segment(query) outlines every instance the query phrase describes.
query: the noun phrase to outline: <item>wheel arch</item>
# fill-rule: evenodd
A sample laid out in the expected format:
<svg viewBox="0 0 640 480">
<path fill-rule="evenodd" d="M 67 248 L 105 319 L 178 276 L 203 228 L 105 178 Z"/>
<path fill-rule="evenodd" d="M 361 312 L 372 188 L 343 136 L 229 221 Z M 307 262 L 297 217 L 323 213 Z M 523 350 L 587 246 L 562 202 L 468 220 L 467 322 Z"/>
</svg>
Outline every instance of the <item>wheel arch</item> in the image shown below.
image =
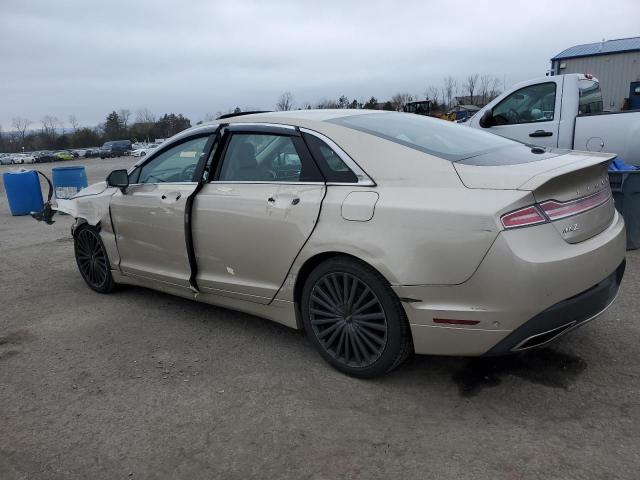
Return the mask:
<svg viewBox="0 0 640 480">
<path fill-rule="evenodd" d="M 382 272 L 369 262 L 355 255 L 340 251 L 326 251 L 314 255 L 305 260 L 297 272 L 294 284 L 293 292 L 293 296 L 296 320 L 296 325 L 299 330 L 303 328 L 301 313 L 301 302 L 304 285 L 311 272 L 320 264 L 332 258 L 341 257 L 347 258 L 366 265 L 372 269 L 386 281 L 390 283 L 388 279 Z"/>
</svg>

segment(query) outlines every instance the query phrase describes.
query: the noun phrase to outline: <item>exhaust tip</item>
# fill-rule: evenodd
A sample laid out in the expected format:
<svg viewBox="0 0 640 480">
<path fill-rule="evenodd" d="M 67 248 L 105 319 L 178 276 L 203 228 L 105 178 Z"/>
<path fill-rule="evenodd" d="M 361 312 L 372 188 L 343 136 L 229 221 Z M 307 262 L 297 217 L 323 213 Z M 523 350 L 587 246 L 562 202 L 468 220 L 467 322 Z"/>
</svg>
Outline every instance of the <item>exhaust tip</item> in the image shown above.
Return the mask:
<svg viewBox="0 0 640 480">
<path fill-rule="evenodd" d="M 528 337 L 514 347 L 512 351 L 516 352 L 538 347 L 548 343 L 556 339 L 577 323 L 573 321 L 566 324 L 544 332 Z"/>
</svg>

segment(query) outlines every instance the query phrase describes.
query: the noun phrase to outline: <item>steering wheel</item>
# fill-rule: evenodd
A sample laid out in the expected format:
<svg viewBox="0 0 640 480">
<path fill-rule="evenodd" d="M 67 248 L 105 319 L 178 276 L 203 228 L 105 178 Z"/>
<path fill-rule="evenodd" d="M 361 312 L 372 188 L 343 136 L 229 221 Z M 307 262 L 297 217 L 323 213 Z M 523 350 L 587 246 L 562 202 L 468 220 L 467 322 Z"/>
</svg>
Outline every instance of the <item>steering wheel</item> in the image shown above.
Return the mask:
<svg viewBox="0 0 640 480">
<path fill-rule="evenodd" d="M 265 171 L 267 178 L 264 180 L 273 180 L 277 179 L 277 175 L 275 171 L 271 169 L 267 168 Z"/>
<path fill-rule="evenodd" d="M 196 166 L 196 164 L 190 164 L 183 168 L 181 172 L 180 177 L 183 181 L 191 181 L 193 180 L 193 176 L 195 172 Z"/>
<path fill-rule="evenodd" d="M 520 121 L 521 119 L 519 114 L 515 109 L 511 108 L 510 108 L 507 112 L 509 119 L 512 123 L 516 123 Z"/>
</svg>

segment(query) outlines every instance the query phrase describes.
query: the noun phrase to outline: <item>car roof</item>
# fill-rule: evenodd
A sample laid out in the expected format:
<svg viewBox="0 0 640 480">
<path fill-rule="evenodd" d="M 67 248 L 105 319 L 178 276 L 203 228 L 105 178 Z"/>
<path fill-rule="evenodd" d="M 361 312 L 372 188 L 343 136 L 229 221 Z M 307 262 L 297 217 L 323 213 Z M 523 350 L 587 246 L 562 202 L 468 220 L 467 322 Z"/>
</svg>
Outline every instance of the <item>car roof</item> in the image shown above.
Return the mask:
<svg viewBox="0 0 640 480">
<path fill-rule="evenodd" d="M 334 119 L 344 117 L 376 113 L 394 113 L 388 111 L 380 110 L 358 109 L 306 109 L 304 110 L 278 111 L 266 112 L 251 114 L 233 116 L 209 122 L 204 122 L 181 132 L 177 135 L 179 136 L 183 133 L 195 134 L 193 133 L 204 133 L 208 131 L 213 130 L 220 124 L 241 123 L 274 123 L 298 126 L 303 126 L 309 123 L 323 122 Z"/>
<path fill-rule="evenodd" d="M 279 111 L 258 113 L 225 118 L 224 121 L 229 123 L 250 121 L 255 122 L 259 122 L 268 118 L 270 122 L 276 119 L 281 119 L 283 122 L 288 121 L 304 120 L 311 121 L 324 121 L 342 117 L 372 113 L 380 113 L 385 112 L 378 110 L 356 109 L 307 109 L 303 110 Z"/>
</svg>

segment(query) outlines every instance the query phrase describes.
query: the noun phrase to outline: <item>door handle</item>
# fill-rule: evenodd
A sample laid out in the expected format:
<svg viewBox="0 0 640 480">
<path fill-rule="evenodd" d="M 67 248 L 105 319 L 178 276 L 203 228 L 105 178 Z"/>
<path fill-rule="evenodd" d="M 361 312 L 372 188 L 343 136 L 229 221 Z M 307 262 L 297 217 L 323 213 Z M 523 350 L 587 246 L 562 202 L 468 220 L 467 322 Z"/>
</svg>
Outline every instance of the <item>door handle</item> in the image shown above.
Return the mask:
<svg viewBox="0 0 640 480">
<path fill-rule="evenodd" d="M 181 197 L 181 192 L 171 192 L 173 193 L 166 194 L 162 194 L 161 197 L 162 200 L 178 201 Z"/>
<path fill-rule="evenodd" d="M 551 132 L 546 131 L 542 130 L 537 130 L 529 134 L 530 137 L 549 137 L 553 135 L 553 133 Z"/>
</svg>

